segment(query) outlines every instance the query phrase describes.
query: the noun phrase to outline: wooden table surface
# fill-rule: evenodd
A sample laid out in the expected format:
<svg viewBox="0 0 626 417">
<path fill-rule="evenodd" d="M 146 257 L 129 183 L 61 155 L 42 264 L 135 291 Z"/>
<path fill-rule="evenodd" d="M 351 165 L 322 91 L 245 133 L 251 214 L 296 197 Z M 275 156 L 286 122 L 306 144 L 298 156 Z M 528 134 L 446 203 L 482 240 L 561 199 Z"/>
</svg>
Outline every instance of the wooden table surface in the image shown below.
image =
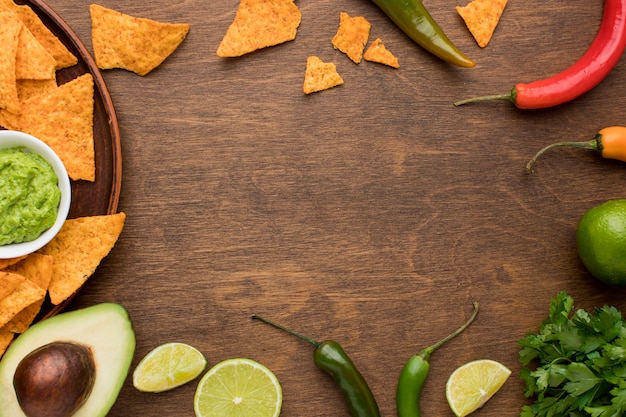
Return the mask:
<svg viewBox="0 0 626 417">
<path fill-rule="evenodd" d="M 445 397 L 445 381 L 455 368 L 473 359 L 490 358 L 506 364 L 514 373 L 501 390 L 475 416 L 488 417 L 516 416 L 525 402 L 519 373 L 518 340 L 547 317 L 550 299 L 563 289 L 584 309 L 607 304 L 626 310 L 624 291 L 609 288 L 594 280 L 582 266 L 575 248 L 575 230 L 582 213 L 603 201 L 626 196 L 625 165 L 601 159 L 588 150 L 558 149 L 544 155 L 530 176 L 523 166 L 538 149 L 557 140 L 590 140 L 601 127 L 624 123 L 626 64 L 623 60 L 597 88 L 570 104 L 542 111 L 520 111 L 506 101 L 454 107 L 453 101 L 477 95 L 505 93 L 515 85 L 558 73 L 582 55 L 597 34 L 604 2 L 584 0 L 550 3 L 540 0 L 510 1 L 489 46 L 480 50 L 453 7 L 465 3 L 448 0 L 429 0 L 426 5 L 451 39 L 478 64 L 467 70 L 441 62 L 407 39 L 371 1 L 297 0 L 303 18 L 296 40 L 235 59 L 218 59 L 215 50 L 235 15 L 238 0 L 133 1 L 103 0 L 99 4 L 135 16 L 192 25 L 187 39 L 160 67 L 145 77 L 121 70 L 103 71 L 120 121 L 123 153 L 123 179 L 119 210 L 127 213 L 127 223 L 119 242 L 68 308 L 75 309 L 103 302 L 117 302 L 129 309 L 138 343 L 133 365 L 156 345 L 173 341 L 190 343 L 205 353 L 210 366 L 226 358 L 249 357 L 266 365 L 279 377 L 284 393 L 282 416 L 348 416 L 348 411 L 331 378 L 314 366 L 311 346 L 250 318 L 252 313 L 263 314 L 312 337 L 339 341 L 365 376 L 385 417 L 396 415 L 395 390 L 401 367 L 410 356 L 451 332 L 470 316 L 473 300 L 482 307 L 472 327 L 432 355 L 430 375 L 422 396 L 423 416 L 452 416 Z M 370 41 L 379 36 L 400 61 L 400 70 L 365 61 L 357 65 L 331 46 L 341 11 L 366 17 L 372 24 Z M 136 392 L 128 378 L 109 416 L 193 416 L 193 397 L 197 381 L 163 394 Z M 308 97 L 302 93 L 305 60 L 310 54 L 335 63 L 346 84 Z M 77 0 L 51 0 L 47 2 L 75 31 L 91 51 L 89 3 Z"/>
</svg>

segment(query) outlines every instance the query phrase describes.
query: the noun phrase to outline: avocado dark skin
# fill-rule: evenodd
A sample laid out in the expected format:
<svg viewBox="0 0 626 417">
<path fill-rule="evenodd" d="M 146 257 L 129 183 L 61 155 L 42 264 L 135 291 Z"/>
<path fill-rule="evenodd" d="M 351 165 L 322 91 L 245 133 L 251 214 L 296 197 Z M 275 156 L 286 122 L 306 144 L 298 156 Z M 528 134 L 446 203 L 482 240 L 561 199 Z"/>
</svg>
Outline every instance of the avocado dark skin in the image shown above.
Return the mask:
<svg viewBox="0 0 626 417">
<path fill-rule="evenodd" d="M 96 371 L 92 352 L 89 348 L 76 343 L 59 341 L 51 343 L 40 347 L 24 357 L 17 367 L 13 380 L 14 387 L 18 402 L 24 413 L 29 417 L 69 417 L 86 401 L 94 385 Z"/>
</svg>

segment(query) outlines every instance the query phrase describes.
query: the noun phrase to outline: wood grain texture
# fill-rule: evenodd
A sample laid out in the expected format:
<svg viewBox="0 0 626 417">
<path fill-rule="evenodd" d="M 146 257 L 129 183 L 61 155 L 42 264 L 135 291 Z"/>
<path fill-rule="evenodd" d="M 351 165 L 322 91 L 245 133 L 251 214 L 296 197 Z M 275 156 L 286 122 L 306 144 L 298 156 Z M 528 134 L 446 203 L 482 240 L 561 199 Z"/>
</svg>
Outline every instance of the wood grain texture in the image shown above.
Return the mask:
<svg viewBox="0 0 626 417">
<path fill-rule="evenodd" d="M 550 4 L 537 0 L 510 2 L 488 48 L 479 49 L 455 11 L 451 0 L 432 0 L 426 4 L 451 39 L 478 64 L 474 69 L 451 68 L 412 43 L 369 1 L 297 0 L 303 19 L 295 41 L 235 59 L 219 59 L 214 52 L 235 14 L 238 0 L 136 2 L 104 0 L 98 4 L 133 15 L 164 21 L 190 23 L 192 29 L 180 48 L 157 69 L 144 78 L 118 69 L 103 73 L 119 118 L 124 164 L 119 208 L 129 216 L 117 246 L 69 307 L 75 309 L 106 301 L 121 302 L 131 313 L 138 340 L 135 362 L 161 342 L 180 341 L 199 347 L 212 365 L 223 359 L 242 356 L 261 361 L 276 373 L 284 389 L 283 416 L 336 416 L 349 414 L 332 380 L 313 365 L 311 347 L 249 318 L 252 313 L 264 314 L 315 338 L 339 340 L 367 379 L 385 417 L 395 415 L 395 388 L 400 369 L 410 356 L 449 333 L 469 316 L 473 300 L 482 304 L 478 318 L 468 330 L 433 354 L 431 373 L 423 394 L 423 416 L 452 416 L 445 399 L 445 381 L 456 367 L 475 358 L 497 359 L 514 370 L 511 379 L 475 416 L 517 416 L 524 402 L 516 342 L 547 316 L 550 298 L 565 289 L 581 308 L 609 304 L 625 310 L 624 291 L 607 288 L 591 278 L 577 257 L 574 235 L 578 220 L 589 207 L 626 194 L 625 164 L 602 160 L 586 151 L 562 149 L 543 155 L 532 176 L 524 172 L 525 163 L 538 149 L 556 140 L 590 140 L 601 127 L 624 123 L 624 62 L 620 63 L 601 85 L 575 102 L 553 109 L 523 113 L 504 101 L 456 108 L 451 103 L 466 97 L 507 92 L 515 84 L 554 74 L 574 62 L 590 44 L 599 26 L 603 3 L 579 0 Z M 355 65 L 330 45 L 342 11 L 366 17 L 372 24 L 371 38 L 380 37 L 401 61 L 398 70 L 367 62 Z M 110 416 L 193 416 L 194 383 L 160 395 L 138 393 L 128 380 Z M 345 85 L 306 97 L 301 91 L 307 55 L 336 63 Z M 73 28 L 89 49 L 91 40 L 88 4 L 77 0 L 48 0 L 48 4 Z"/>
</svg>

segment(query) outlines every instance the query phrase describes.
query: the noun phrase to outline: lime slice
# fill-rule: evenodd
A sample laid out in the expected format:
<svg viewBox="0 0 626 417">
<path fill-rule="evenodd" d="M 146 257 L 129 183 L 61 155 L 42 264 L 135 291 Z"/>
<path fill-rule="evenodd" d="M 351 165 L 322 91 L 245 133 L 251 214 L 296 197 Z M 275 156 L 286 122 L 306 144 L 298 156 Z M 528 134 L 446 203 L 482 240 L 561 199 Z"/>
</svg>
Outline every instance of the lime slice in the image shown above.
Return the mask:
<svg viewBox="0 0 626 417">
<path fill-rule="evenodd" d="M 202 353 L 192 346 L 182 343 L 173 342 L 164 344 L 157 347 L 147 354 L 138 364 L 133 373 L 133 384 L 137 390 L 148 392 L 162 392 L 182 385 L 196 378 L 206 367 L 206 360 Z"/>
<path fill-rule="evenodd" d="M 505 366 L 498 362 L 491 360 L 482 359 L 467 363 L 456 369 L 449 378 L 446 385 L 446 396 L 451 409 L 457 417 L 464 417 L 483 406 L 502 386 L 511 374 L 511 371 Z"/>
<path fill-rule="evenodd" d="M 197 387 L 194 399 L 194 409 L 197 417 L 219 416 L 224 417 L 277 417 L 280 413 L 282 402 L 282 390 L 277 378 L 268 368 L 253 360 L 242 358 L 228 359 L 217 364 L 203 376 Z"/>
</svg>

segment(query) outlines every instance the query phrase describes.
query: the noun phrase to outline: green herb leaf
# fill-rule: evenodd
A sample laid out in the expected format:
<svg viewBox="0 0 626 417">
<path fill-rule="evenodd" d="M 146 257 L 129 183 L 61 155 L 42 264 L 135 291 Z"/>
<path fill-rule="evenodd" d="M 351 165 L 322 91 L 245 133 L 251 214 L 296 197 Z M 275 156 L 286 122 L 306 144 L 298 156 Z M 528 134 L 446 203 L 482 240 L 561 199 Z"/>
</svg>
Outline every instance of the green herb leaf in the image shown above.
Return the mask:
<svg viewBox="0 0 626 417">
<path fill-rule="evenodd" d="M 525 384 L 524 395 L 528 398 L 534 398 L 534 404 L 522 406 L 521 417 L 621 417 L 626 411 L 626 326 L 619 311 L 613 307 L 606 306 L 596 309 L 591 313 L 581 309 L 574 311 L 574 300 L 564 292 L 552 299 L 548 317 L 539 325 L 537 334 L 529 334 L 519 341 L 520 348 L 519 359 L 523 366 L 519 376 Z"/>
</svg>

